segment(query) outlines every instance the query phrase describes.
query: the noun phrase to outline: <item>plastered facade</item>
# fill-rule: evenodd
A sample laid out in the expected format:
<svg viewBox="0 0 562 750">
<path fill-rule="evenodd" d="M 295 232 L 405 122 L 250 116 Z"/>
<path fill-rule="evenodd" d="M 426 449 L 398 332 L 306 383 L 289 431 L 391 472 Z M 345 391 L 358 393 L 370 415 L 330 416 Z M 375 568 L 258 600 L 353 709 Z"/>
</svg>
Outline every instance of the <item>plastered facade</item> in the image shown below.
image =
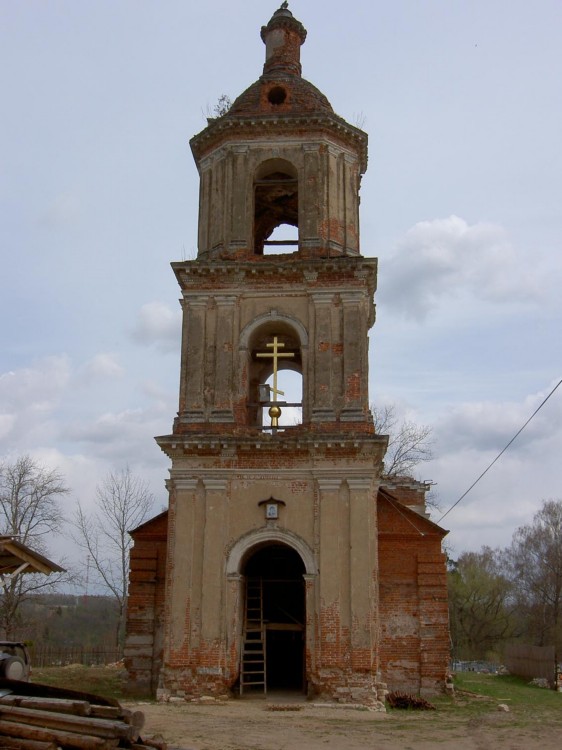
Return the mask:
<svg viewBox="0 0 562 750">
<path fill-rule="evenodd" d="M 445 567 L 440 545 L 444 532 L 421 515 L 424 488 L 407 486 L 394 498 L 381 476 L 387 437 L 375 434 L 368 394 L 368 334 L 375 320 L 376 259 L 359 255 L 359 178 L 366 168 L 367 135 L 335 115 L 326 97 L 301 77 L 300 50 L 307 31 L 283 6 L 262 30 L 267 56 L 262 76 L 235 101 L 229 111 L 192 139 L 191 146 L 201 178 L 197 260 L 172 264 L 182 295 L 183 322 L 179 406 L 172 433 L 156 439 L 171 461 L 168 512 L 133 532 L 126 656 L 131 688 L 184 697 L 242 692 L 244 676 L 243 653 L 249 618 L 250 578 L 261 577 L 258 561 L 270 570 L 266 606 L 275 611 L 275 583 L 295 567 L 276 616 L 263 621 L 264 639 L 282 644 L 303 692 L 340 701 L 382 706 L 384 683 L 431 693 L 444 684 L 448 655 Z M 267 419 L 261 390 L 275 368 L 269 353 L 274 339 L 283 354 L 275 364 L 302 376 L 302 423 L 277 429 Z M 277 226 L 296 226 L 299 240 L 276 253 L 269 239 Z M 291 591 L 298 597 L 304 600 L 292 610 Z M 267 505 L 274 504 L 274 517 L 267 517 Z"/>
</svg>

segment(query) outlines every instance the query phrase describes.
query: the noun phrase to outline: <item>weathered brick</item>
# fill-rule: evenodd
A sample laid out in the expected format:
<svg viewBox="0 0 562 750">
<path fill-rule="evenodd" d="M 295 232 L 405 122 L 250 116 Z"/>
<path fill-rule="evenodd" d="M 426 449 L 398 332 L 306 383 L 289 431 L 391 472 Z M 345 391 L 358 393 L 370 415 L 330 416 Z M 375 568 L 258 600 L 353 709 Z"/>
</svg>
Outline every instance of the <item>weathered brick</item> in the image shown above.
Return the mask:
<svg viewBox="0 0 562 750">
<path fill-rule="evenodd" d="M 156 439 L 170 460 L 169 510 L 133 531 L 125 660 L 131 684 L 182 696 L 226 693 L 236 687 L 240 672 L 246 577 L 260 550 L 292 550 L 297 559 L 291 586 L 305 582 L 305 611 L 276 625 L 270 618 L 266 639 L 294 633 L 290 656 L 310 692 L 344 702 L 376 703 L 382 681 L 391 689 L 428 690 L 444 685 L 448 661 L 445 561 L 440 549 L 444 531 L 424 517 L 426 486 L 410 479 L 389 480 L 380 476 L 388 437 L 375 434 L 368 393 L 368 332 L 374 322 L 377 260 L 359 255 L 359 183 L 367 164 L 367 135 L 335 115 L 326 97 L 300 75 L 300 47 L 307 33 L 287 8 L 280 8 L 262 32 L 267 51 L 263 75 L 236 99 L 229 111 L 214 120 L 190 142 L 201 179 L 197 259 L 172 264 L 182 295 L 183 324 L 179 408 L 171 433 Z M 258 388 L 272 372 L 271 361 L 263 359 L 275 341 L 288 357 L 280 362 L 302 375 L 302 423 L 275 430 L 262 422 Z M 293 252 L 267 253 L 264 243 L 276 226 L 297 224 L 299 238 Z M 264 516 L 267 501 L 276 503 L 276 519 Z"/>
</svg>

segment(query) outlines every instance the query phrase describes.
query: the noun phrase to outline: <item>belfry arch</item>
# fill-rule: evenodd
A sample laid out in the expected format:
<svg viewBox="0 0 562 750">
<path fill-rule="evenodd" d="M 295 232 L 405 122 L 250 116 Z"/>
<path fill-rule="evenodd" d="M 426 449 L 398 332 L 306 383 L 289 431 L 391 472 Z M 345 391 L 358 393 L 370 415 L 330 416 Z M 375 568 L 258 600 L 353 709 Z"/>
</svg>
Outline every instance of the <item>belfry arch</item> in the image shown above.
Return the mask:
<svg viewBox="0 0 562 750">
<path fill-rule="evenodd" d="M 305 327 L 294 318 L 272 311 L 268 314 L 259 316 L 242 331 L 240 338 L 240 351 L 245 362 L 242 371 L 247 382 L 248 416 L 249 424 L 266 427 L 266 420 L 262 418 L 263 406 L 276 402 L 298 405 L 302 408 L 302 421 L 306 420 L 307 356 L 307 346 L 308 338 Z M 290 370 L 301 376 L 301 393 L 286 393 L 280 390 L 278 395 L 266 382 L 275 370 L 279 371 Z"/>
<path fill-rule="evenodd" d="M 256 330 L 266 323 L 278 323 L 294 329 L 295 334 L 298 338 L 300 345 L 302 349 L 307 349 L 308 345 L 308 335 L 305 326 L 296 318 L 274 309 L 265 313 L 258 315 L 246 325 L 240 333 L 239 344 L 241 350 L 248 348 L 251 338 Z"/>
<path fill-rule="evenodd" d="M 298 249 L 298 240 L 282 240 L 270 241 L 269 239 L 275 229 L 287 225 L 299 228 L 299 195 L 298 174 L 296 169 L 292 163 L 284 159 L 275 158 L 266 160 L 257 168 L 254 180 L 254 222 L 253 226 L 254 246 L 254 252 L 258 255 L 264 254 L 264 246 L 270 245 L 273 252 L 288 252 L 290 247 L 292 251 Z"/>
</svg>

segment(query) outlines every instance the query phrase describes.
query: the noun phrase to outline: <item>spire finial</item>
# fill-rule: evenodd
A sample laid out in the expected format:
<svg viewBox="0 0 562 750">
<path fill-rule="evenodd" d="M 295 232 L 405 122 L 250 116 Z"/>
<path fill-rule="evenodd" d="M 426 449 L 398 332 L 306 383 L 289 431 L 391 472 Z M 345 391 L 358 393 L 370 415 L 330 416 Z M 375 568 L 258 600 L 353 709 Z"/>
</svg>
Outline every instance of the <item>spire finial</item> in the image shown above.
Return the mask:
<svg viewBox="0 0 562 750">
<path fill-rule="evenodd" d="M 303 26 L 292 14 L 288 9 L 288 0 L 283 0 L 282 4 L 274 13 L 267 25 L 261 28 L 261 37 L 266 45 L 266 60 L 264 68 L 264 75 L 277 71 L 300 76 L 301 72 L 300 59 L 300 47 L 306 39 L 306 31 Z"/>
</svg>

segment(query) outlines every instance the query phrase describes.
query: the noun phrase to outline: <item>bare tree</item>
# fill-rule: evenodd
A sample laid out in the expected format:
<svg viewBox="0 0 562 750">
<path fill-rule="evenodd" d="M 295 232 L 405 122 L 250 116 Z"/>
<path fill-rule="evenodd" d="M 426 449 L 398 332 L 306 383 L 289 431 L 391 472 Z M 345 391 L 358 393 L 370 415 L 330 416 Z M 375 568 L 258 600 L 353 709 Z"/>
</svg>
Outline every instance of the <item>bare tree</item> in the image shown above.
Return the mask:
<svg viewBox="0 0 562 750">
<path fill-rule="evenodd" d="M 560 654 L 562 647 L 562 499 L 544 501 L 542 507 L 535 515 L 531 524 L 518 528 L 514 534 L 511 546 L 509 550 L 512 576 L 517 588 L 521 612 L 527 616 L 527 632 L 533 635 L 536 645 L 554 644 Z"/>
<path fill-rule="evenodd" d="M 60 533 L 64 521 L 64 517 L 60 506 L 60 498 L 69 492 L 62 476 L 58 471 L 44 468 L 27 455 L 13 461 L 0 464 L 0 534 L 11 537 L 44 555 L 47 551 L 46 536 Z M 7 638 L 11 638 L 18 621 L 18 615 L 21 604 L 33 593 L 47 589 L 53 590 L 62 581 L 69 577 L 63 572 L 48 576 L 28 574 L 14 577 L 5 581 L 0 607 L 0 624 Z"/>
<path fill-rule="evenodd" d="M 451 635 L 455 657 L 469 659 L 486 658 L 490 651 L 506 640 L 518 634 L 520 626 L 517 604 L 513 595 L 514 585 L 506 573 L 505 552 L 484 547 L 478 552 L 465 552 L 455 561 L 450 561 L 448 579 Z"/>
<path fill-rule="evenodd" d="M 420 463 L 433 459 L 431 429 L 428 425 L 421 425 L 405 419 L 400 420 L 396 413 L 396 408 L 394 404 L 380 406 L 370 405 L 376 432 L 381 435 L 388 434 L 390 439 L 384 461 L 384 474 L 389 477 L 398 476 L 411 476 L 413 469 Z"/>
<path fill-rule="evenodd" d="M 101 584 L 114 596 L 118 604 L 119 610 L 116 638 L 116 644 L 119 645 L 124 621 L 129 571 L 129 554 L 132 541 L 128 532 L 142 523 L 148 516 L 155 501 L 146 482 L 133 474 L 128 467 L 123 470 L 109 473 L 96 489 L 95 511 L 88 513 L 79 502 L 74 521 L 75 532 L 73 538 L 84 551 L 87 557 L 85 565 L 91 565 L 98 577 Z"/>
</svg>

